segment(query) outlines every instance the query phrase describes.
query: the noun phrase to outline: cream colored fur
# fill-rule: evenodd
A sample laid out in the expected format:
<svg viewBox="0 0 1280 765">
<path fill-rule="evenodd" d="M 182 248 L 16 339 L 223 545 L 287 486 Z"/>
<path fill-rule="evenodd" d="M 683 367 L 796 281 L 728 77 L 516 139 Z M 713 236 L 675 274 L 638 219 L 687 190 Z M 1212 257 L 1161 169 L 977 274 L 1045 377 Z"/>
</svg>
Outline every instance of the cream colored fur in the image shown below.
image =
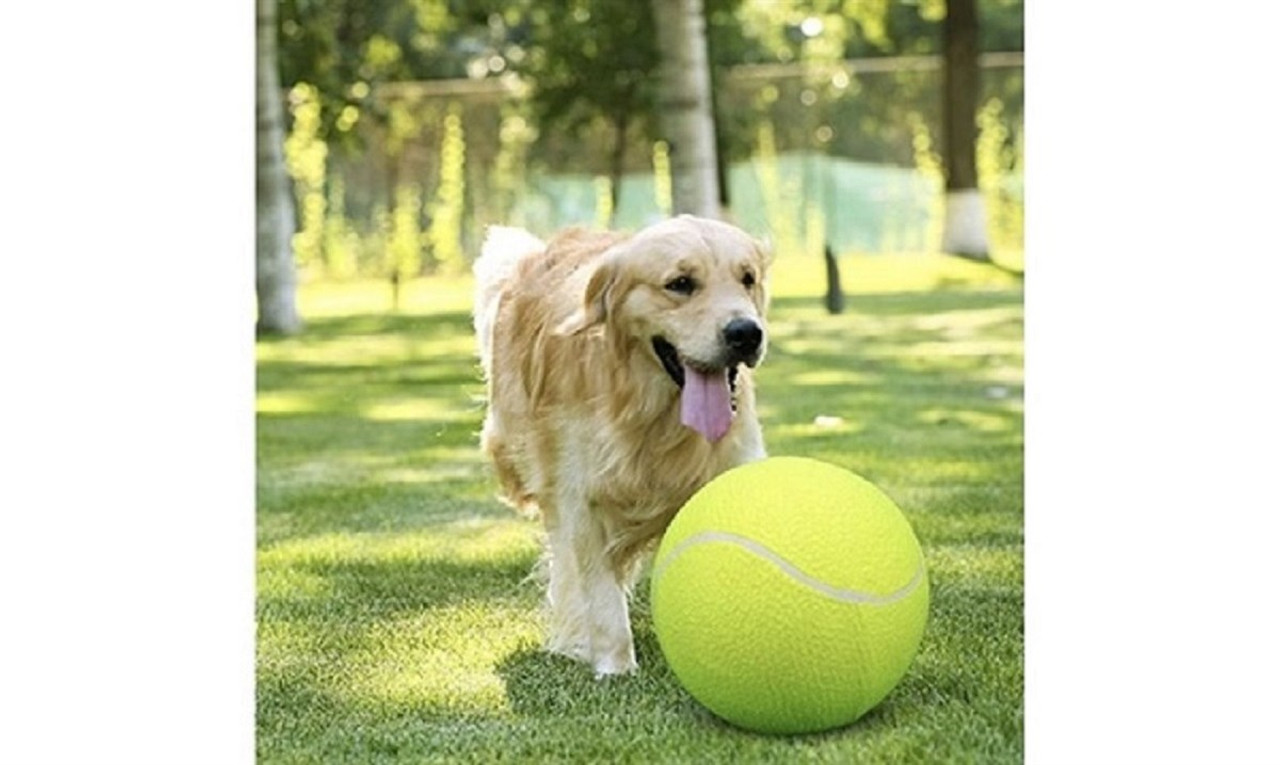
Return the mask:
<svg viewBox="0 0 1280 765">
<path fill-rule="evenodd" d="M 550 650 L 588 662 L 601 675 L 630 672 L 636 665 L 626 600 L 641 563 L 681 505 L 707 481 L 727 468 L 765 455 L 750 370 L 741 364 L 736 385 L 736 413 L 726 436 L 714 443 L 680 422 L 680 388 L 666 372 L 650 341 L 659 335 L 676 347 L 681 359 L 705 369 L 725 366 L 724 326 L 733 319 L 749 319 L 764 329 L 767 257 L 764 246 L 736 228 L 718 221 L 682 216 L 631 235 L 570 229 L 545 244 L 521 229 L 492 227 L 476 265 L 475 325 L 489 404 L 481 439 L 492 460 L 505 497 L 516 506 L 539 511 L 546 529 L 549 562 Z M 679 294 L 668 286 L 682 274 L 698 283 L 693 294 Z"/>
</svg>

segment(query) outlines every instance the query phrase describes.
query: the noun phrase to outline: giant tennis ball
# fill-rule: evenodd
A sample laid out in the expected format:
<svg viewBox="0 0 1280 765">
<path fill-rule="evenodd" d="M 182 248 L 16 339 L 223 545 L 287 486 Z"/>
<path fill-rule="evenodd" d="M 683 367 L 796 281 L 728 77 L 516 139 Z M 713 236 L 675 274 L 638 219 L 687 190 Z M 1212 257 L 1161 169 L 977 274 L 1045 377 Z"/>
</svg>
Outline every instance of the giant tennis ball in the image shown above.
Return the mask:
<svg viewBox="0 0 1280 765">
<path fill-rule="evenodd" d="M 670 525 L 655 556 L 651 587 L 652 616 L 660 647 L 675 675 L 693 697 L 726 721 L 747 729 L 778 734 L 816 732 L 851 723 L 877 704 L 901 681 L 918 649 L 927 619 L 928 585 L 921 548 L 906 518 L 892 500 L 870 482 L 841 468 L 808 458 L 774 457 L 735 468 L 712 480 L 690 499 Z"/>
</svg>

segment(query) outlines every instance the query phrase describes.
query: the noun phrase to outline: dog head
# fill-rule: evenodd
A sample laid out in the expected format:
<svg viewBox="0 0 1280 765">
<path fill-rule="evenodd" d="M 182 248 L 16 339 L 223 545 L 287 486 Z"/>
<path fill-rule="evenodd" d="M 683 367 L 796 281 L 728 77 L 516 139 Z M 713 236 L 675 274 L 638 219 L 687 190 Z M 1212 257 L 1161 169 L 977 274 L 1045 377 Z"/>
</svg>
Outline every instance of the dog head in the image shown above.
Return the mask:
<svg viewBox="0 0 1280 765">
<path fill-rule="evenodd" d="M 581 309 L 561 329 L 575 333 L 603 325 L 621 346 L 639 347 L 681 392 L 682 421 L 714 442 L 722 438 L 730 424 L 739 365 L 755 366 L 762 360 L 768 344 L 764 318 L 767 304 L 766 281 L 768 262 L 767 249 L 740 229 L 718 221 L 682 216 L 653 226 L 609 248 L 589 280 Z"/>
</svg>

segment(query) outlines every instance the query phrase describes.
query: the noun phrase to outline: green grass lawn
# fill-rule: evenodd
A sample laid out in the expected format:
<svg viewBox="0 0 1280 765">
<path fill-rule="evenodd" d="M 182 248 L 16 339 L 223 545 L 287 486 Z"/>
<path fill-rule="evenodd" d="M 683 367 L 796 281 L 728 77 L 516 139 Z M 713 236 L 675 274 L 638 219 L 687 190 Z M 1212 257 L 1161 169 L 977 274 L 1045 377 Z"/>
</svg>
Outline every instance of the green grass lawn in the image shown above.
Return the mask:
<svg viewBox="0 0 1280 765">
<path fill-rule="evenodd" d="M 306 286 L 299 296 L 308 329 L 301 337 L 258 342 L 257 521 L 257 749 L 263 763 L 359 763 L 440 761 L 679 762 L 802 761 L 871 763 L 1021 762 L 1023 749 L 1023 521 L 1022 284 L 993 269 L 933 255 L 845 258 L 846 314 L 829 317 L 821 307 L 822 263 L 783 257 L 775 264 L 769 357 L 758 372 L 760 410 L 770 454 L 812 456 L 852 469 L 878 484 L 903 507 L 925 548 L 932 589 L 931 615 L 920 653 L 904 680 L 879 707 L 848 728 L 814 736 L 773 738 L 736 730 L 708 714 L 680 688 L 657 649 L 643 583 L 633 612 L 640 672 L 597 682 L 588 667 L 540 652 L 542 591 L 526 578 L 539 554 L 538 527 L 502 506 L 475 442 L 483 410 L 469 317 L 470 283 L 455 279 L 422 280 L 405 287 L 400 313 L 390 314 L 387 288 L 375 283 Z"/>
</svg>

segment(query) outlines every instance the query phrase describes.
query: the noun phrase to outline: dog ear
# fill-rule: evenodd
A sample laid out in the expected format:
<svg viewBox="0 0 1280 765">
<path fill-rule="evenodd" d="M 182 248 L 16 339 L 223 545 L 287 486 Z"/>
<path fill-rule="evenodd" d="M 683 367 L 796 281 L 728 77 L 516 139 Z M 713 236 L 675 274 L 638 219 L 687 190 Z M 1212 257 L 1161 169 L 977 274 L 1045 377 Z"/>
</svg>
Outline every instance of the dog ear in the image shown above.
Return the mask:
<svg viewBox="0 0 1280 765">
<path fill-rule="evenodd" d="M 765 269 L 770 268 L 773 264 L 775 256 L 775 247 L 771 236 L 767 234 L 760 238 L 753 241 L 757 256 L 760 260 L 761 264 Z"/>
<path fill-rule="evenodd" d="M 585 290 L 583 304 L 557 327 L 556 333 L 563 335 L 574 335 L 604 323 L 608 315 L 608 308 L 611 295 L 617 281 L 617 266 L 610 260 L 606 259 L 600 264 L 592 275 Z"/>
<path fill-rule="evenodd" d="M 768 276 L 774 263 L 775 251 L 772 240 L 767 234 L 765 237 L 754 242 L 761 277 L 759 281 L 759 300 L 757 307 L 763 317 L 767 311 L 771 296 L 769 280 Z"/>
</svg>

